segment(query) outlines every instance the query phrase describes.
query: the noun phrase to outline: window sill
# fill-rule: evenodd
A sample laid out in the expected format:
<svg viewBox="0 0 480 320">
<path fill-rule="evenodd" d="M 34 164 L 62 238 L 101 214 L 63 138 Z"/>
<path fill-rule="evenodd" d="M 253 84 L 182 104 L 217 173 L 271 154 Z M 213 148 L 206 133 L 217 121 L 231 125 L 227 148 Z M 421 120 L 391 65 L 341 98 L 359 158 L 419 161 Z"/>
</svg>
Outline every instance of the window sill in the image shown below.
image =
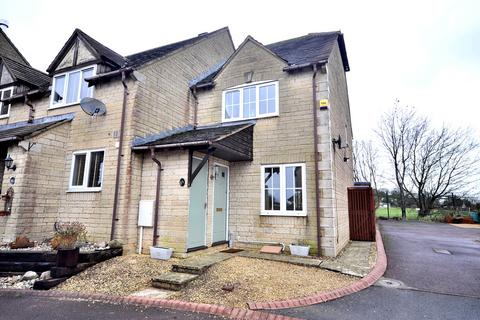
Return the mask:
<svg viewBox="0 0 480 320">
<path fill-rule="evenodd" d="M 287 212 L 283 211 L 273 212 L 266 212 L 262 211 L 260 214 L 260 216 L 269 216 L 288 217 L 306 217 L 308 213 L 304 212 Z"/>
<path fill-rule="evenodd" d="M 69 189 L 65 192 L 68 193 L 97 193 L 102 191 L 102 189 L 100 188 L 90 188 L 86 189 Z"/>
<path fill-rule="evenodd" d="M 78 102 L 71 103 L 67 104 L 55 105 L 50 105 L 48 108 L 48 110 L 52 110 L 64 108 L 73 106 L 77 105 L 81 105 L 80 104 L 79 100 Z"/>
<path fill-rule="evenodd" d="M 256 117 L 243 118 L 227 119 L 222 119 L 222 123 L 236 122 L 241 121 L 255 120 L 266 119 L 270 118 L 279 117 L 279 114 L 270 114 L 268 115 Z"/>
<path fill-rule="evenodd" d="M 0 119 L 5 119 L 9 117 L 9 114 L 5 114 L 7 115 L 0 115 Z"/>
</svg>

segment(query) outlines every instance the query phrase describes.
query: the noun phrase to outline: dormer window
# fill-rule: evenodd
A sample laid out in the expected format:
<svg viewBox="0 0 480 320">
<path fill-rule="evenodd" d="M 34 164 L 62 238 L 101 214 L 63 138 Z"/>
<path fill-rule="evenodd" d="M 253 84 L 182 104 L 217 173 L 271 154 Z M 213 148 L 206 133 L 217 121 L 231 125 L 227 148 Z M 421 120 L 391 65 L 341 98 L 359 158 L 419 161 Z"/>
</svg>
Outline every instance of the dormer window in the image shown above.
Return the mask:
<svg viewBox="0 0 480 320">
<path fill-rule="evenodd" d="M 279 102 L 278 81 L 269 81 L 265 82 L 251 83 L 227 89 L 223 92 L 222 107 L 222 119 L 224 122 L 258 118 L 276 116 L 279 114 Z"/>
<path fill-rule="evenodd" d="M 10 106 L 10 104 L 9 103 L 5 103 L 0 101 L 0 118 L 5 118 L 9 116 Z M 9 87 L 11 88 L 1 89 L 0 92 L 0 100 L 6 99 L 11 97 L 13 94 L 13 87 Z"/>
<path fill-rule="evenodd" d="M 93 93 L 93 87 L 88 87 L 88 83 L 84 79 L 92 76 L 96 73 L 96 66 L 90 66 L 85 68 L 62 73 L 54 76 L 51 97 L 51 108 L 61 107 L 79 103 L 82 98 L 87 97 L 92 97 Z"/>
</svg>

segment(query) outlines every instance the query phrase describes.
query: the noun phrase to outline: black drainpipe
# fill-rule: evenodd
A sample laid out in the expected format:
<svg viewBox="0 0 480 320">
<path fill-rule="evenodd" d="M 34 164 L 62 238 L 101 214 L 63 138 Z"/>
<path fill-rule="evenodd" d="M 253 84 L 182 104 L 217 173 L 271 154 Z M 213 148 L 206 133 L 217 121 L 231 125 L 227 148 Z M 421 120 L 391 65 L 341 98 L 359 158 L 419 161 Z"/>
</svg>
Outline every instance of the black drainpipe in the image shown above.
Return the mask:
<svg viewBox="0 0 480 320">
<path fill-rule="evenodd" d="M 154 216 L 153 237 L 153 246 L 157 246 L 158 230 L 159 208 L 160 196 L 161 178 L 162 164 L 155 156 L 154 146 L 150 148 L 151 154 L 151 158 L 157 165 L 157 171 L 156 188 L 155 201 Z"/>
<path fill-rule="evenodd" d="M 318 130 L 317 107 L 317 97 L 316 92 L 317 86 L 316 84 L 317 66 L 316 64 L 313 65 L 312 88 L 312 101 L 314 121 L 314 149 L 315 171 L 315 186 L 316 210 L 317 240 L 317 256 L 321 256 L 321 235 L 320 212 L 319 184 L 318 180 L 319 178 L 318 171 L 318 163 L 319 159 L 318 154 Z"/>
<path fill-rule="evenodd" d="M 122 84 L 124 89 L 123 92 L 123 99 L 121 119 L 119 137 L 119 144 L 117 158 L 116 174 L 114 196 L 113 211 L 112 215 L 111 232 L 110 240 L 113 240 L 115 236 L 115 223 L 119 220 L 117 217 L 117 212 L 119 192 L 120 182 L 120 170 L 122 155 L 123 144 L 124 138 L 124 134 L 126 115 L 127 98 L 129 94 L 127 85 L 125 81 L 126 79 L 125 71 L 122 71 Z"/>
</svg>

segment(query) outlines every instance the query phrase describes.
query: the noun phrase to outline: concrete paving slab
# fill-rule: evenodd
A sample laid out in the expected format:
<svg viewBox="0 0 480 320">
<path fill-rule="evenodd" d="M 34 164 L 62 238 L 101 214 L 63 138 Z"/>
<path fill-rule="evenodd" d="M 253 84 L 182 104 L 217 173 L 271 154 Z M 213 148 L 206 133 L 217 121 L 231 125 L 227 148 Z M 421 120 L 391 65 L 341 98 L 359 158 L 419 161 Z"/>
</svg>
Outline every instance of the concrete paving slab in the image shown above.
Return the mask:
<svg viewBox="0 0 480 320">
<path fill-rule="evenodd" d="M 172 270 L 176 272 L 180 272 L 194 274 L 198 274 L 196 275 L 202 274 L 211 266 L 216 263 L 232 258 L 236 254 L 232 254 L 226 253 L 219 252 L 211 254 L 207 254 L 186 259 L 176 264 L 172 265 Z"/>
<path fill-rule="evenodd" d="M 345 274 L 359 277 L 363 277 L 367 275 L 373 267 L 369 259 L 374 242 L 354 241 L 350 242 L 339 256 L 333 259 L 323 261 L 320 267 L 329 270 L 339 272 Z"/>
<path fill-rule="evenodd" d="M 172 290 L 178 291 L 185 287 L 191 281 L 198 277 L 198 275 L 194 274 L 183 273 L 173 272 L 168 272 L 163 274 L 162 274 L 156 278 L 152 279 L 152 286 L 156 288 Z"/>
</svg>

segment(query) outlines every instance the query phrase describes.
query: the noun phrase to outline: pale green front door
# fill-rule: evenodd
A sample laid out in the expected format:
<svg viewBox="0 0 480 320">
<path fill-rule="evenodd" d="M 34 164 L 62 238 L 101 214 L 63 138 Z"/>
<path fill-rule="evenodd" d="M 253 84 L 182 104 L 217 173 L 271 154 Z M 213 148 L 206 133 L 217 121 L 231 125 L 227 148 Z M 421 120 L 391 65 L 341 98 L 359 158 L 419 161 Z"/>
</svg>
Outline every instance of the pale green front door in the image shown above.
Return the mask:
<svg viewBox="0 0 480 320">
<path fill-rule="evenodd" d="M 188 228 L 187 249 L 196 248 L 205 245 L 206 210 L 207 204 L 208 161 L 202 168 L 194 179 L 190 188 L 189 215 Z M 198 166 L 201 160 L 194 158 L 192 160 L 192 167 L 194 171 Z"/>
<path fill-rule="evenodd" d="M 214 197 L 213 220 L 213 243 L 219 242 L 227 240 L 227 226 L 228 204 L 228 199 L 227 201 L 228 193 L 228 168 L 226 167 L 215 165 Z"/>
</svg>

